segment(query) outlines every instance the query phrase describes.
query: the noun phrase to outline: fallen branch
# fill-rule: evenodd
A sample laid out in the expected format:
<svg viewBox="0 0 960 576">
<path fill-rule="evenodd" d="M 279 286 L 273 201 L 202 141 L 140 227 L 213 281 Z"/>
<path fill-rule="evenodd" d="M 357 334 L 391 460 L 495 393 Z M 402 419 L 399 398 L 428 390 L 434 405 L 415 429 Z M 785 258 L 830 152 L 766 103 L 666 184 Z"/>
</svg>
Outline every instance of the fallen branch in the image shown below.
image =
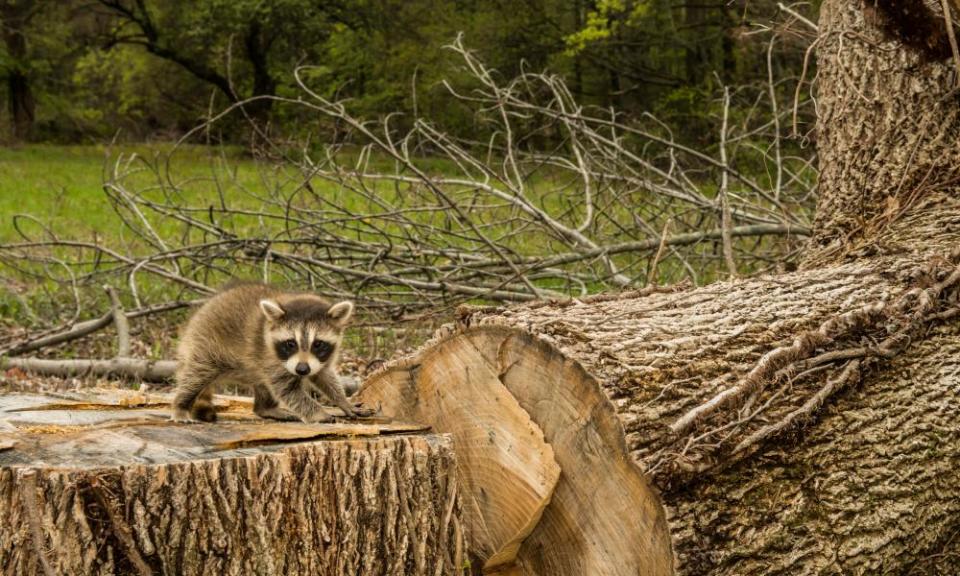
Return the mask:
<svg viewBox="0 0 960 576">
<path fill-rule="evenodd" d="M 159 382 L 170 380 L 175 372 L 176 362 L 171 360 L 151 360 L 132 358 L 92 359 L 51 359 L 14 357 L 0 359 L 0 368 L 18 368 L 27 372 L 44 375 L 64 377 L 91 376 L 107 376 L 132 378 L 146 381 Z"/>
<path fill-rule="evenodd" d="M 149 382 L 169 382 L 173 380 L 177 363 L 173 360 L 151 360 L 134 358 L 90 359 L 58 359 L 18 358 L 0 358 L 0 369 L 15 368 L 38 375 L 64 377 L 103 376 L 118 377 Z M 351 396 L 359 391 L 361 384 L 359 379 L 351 375 L 340 375 L 340 382 L 347 395 Z"/>
<path fill-rule="evenodd" d="M 113 312 L 111 311 L 95 319 L 78 323 L 66 330 L 56 333 L 32 339 L 28 338 L 4 351 L 0 351 L 0 355 L 11 356 L 17 356 L 52 346 L 76 340 L 94 333 L 110 325 L 114 320 Z M 129 319 L 144 317 L 199 304 L 204 300 L 193 300 L 166 303 L 142 308 L 128 312 L 125 317 Z"/>
<path fill-rule="evenodd" d="M 116 357 L 121 358 L 130 357 L 130 345 L 129 322 L 118 295 L 113 287 L 105 284 L 104 288 L 110 298 L 111 304 L 111 315 L 117 331 L 117 339 L 118 343 Z"/>
</svg>

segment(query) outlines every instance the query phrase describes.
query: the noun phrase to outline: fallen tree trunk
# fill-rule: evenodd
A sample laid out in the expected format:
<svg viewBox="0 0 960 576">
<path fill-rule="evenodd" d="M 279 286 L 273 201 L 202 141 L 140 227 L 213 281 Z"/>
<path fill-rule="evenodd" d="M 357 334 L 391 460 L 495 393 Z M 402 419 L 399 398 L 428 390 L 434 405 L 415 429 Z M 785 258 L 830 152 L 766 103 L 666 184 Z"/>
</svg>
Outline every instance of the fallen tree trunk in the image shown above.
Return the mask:
<svg viewBox="0 0 960 576">
<path fill-rule="evenodd" d="M 381 422 L 318 424 L 273 423 L 254 418 L 244 403 L 218 401 L 224 424 L 189 426 L 169 424 L 166 410 L 153 399 L 107 397 L 107 403 L 84 398 L 52 399 L 36 395 L 7 395 L 0 401 L 0 457 L 0 571 L 5 574 L 348 574 L 454 574 L 462 570 L 463 532 L 454 457 L 448 436 L 423 433 L 423 426 Z"/>
<path fill-rule="evenodd" d="M 516 477 L 515 441 L 492 434 L 485 445 L 474 441 L 476 430 L 493 430 L 489 415 L 506 399 L 522 408 L 501 413 L 519 426 L 525 416 L 536 429 L 525 445 L 553 458 L 561 471 L 548 505 L 526 519 L 534 525 L 510 560 L 515 570 L 525 574 L 770 575 L 960 573 L 955 534 L 960 530 L 960 260 L 960 113 L 940 4 L 827 0 L 822 4 L 818 40 L 818 152 L 820 160 L 819 202 L 813 237 L 799 272 L 690 289 L 657 289 L 577 300 L 462 311 L 460 318 L 414 355 L 394 361 L 367 381 L 359 396 L 366 402 L 382 402 L 385 414 L 416 419 L 452 435 L 464 487 L 466 522 L 481 525 L 513 496 L 471 480 L 481 462 L 484 476 Z M 475 416 L 465 425 L 444 419 L 440 411 L 462 386 L 476 387 L 478 378 L 491 393 L 470 406 Z M 470 549 L 480 565 L 490 560 L 488 534 L 474 530 Z"/>
<path fill-rule="evenodd" d="M 956 324 L 960 254 L 960 201 L 933 197 L 886 231 L 889 244 L 921 232 L 926 242 L 908 251 L 771 278 L 718 283 L 699 289 L 660 289 L 570 301 L 464 311 L 460 319 L 414 355 L 393 362 L 366 382 L 359 398 L 382 405 L 385 414 L 424 422 L 452 435 L 464 484 L 465 509 L 471 524 L 487 522 L 475 514 L 498 495 L 507 506 L 514 496 L 469 480 L 480 461 L 484 477 L 511 477 L 517 440 L 492 434 L 485 444 L 471 440 L 515 417 L 502 409 L 505 395 L 537 429 L 527 445 L 547 444 L 561 472 L 551 499 L 512 560 L 524 574 L 811 574 L 900 572 L 929 559 L 960 527 L 960 337 Z M 481 379 L 491 392 L 467 406 L 476 417 L 467 421 L 445 418 L 445 400 Z M 882 343 L 912 326 L 913 345 L 884 349 Z M 760 366 L 768 371 L 755 387 L 739 388 Z M 483 563 L 487 542 L 474 542 L 470 549 Z M 960 560 L 947 554 L 938 565 L 960 569 Z M 743 392 L 735 401 L 723 401 L 730 389 Z M 811 336 L 821 330 L 830 337 L 818 341 Z"/>
</svg>

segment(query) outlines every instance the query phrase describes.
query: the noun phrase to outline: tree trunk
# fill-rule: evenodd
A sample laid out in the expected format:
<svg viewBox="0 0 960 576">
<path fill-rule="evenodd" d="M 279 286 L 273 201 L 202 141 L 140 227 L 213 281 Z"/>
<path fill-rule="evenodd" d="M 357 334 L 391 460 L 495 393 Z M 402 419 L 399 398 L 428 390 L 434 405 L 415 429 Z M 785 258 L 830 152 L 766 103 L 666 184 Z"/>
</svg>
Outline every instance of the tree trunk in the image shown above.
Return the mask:
<svg viewBox="0 0 960 576">
<path fill-rule="evenodd" d="M 269 70 L 268 54 L 272 40 L 266 36 L 259 21 L 254 20 L 250 23 L 244 40 L 248 59 L 252 67 L 253 75 L 253 83 L 251 97 L 256 99 L 246 106 L 248 113 L 261 124 L 266 124 L 269 118 L 273 102 L 272 97 L 276 92 L 276 82 Z"/>
<path fill-rule="evenodd" d="M 893 38 L 897 24 L 878 12 L 873 2 L 863 5 L 853 0 L 830 0 L 822 3 L 818 47 L 817 143 L 820 162 L 819 201 L 815 222 L 814 239 L 806 259 L 812 265 L 836 259 L 857 240 L 871 238 L 891 219 L 933 190 L 956 191 L 960 166 L 960 112 L 951 62 L 931 60 L 931 54 L 907 48 Z M 904 10 L 927 9 L 923 2 L 904 2 Z M 932 21 L 942 28 L 942 13 L 929 15 Z"/>
<path fill-rule="evenodd" d="M 225 424 L 188 426 L 168 424 L 166 407 L 146 398 L 116 397 L 108 404 L 72 399 L 56 401 L 36 395 L 5 395 L 0 413 L 0 430 L 8 429 L 0 441 L 0 556 L 0 571 L 5 574 L 236 574 L 455 574 L 461 570 L 464 538 L 453 453 L 449 436 L 422 433 L 422 426 L 393 423 L 294 424 L 272 423 L 253 418 L 248 405 L 218 401 Z"/>
<path fill-rule="evenodd" d="M 3 36 L 9 62 L 7 73 L 8 107 L 13 136 L 17 140 L 28 140 L 31 134 L 35 117 L 35 102 L 27 71 L 27 45 L 25 33 L 26 26 L 33 13 L 34 5 L 33 0 L 22 0 L 15 2 L 3 2 L 0 6 L 0 16 L 3 26 Z"/>
<path fill-rule="evenodd" d="M 908 48 L 864 18 L 865 6 L 849 0 L 825 0 L 821 14 L 819 110 L 821 177 L 816 233 L 802 271 L 774 277 L 718 283 L 701 288 L 658 289 L 509 308 L 467 309 L 420 351 L 391 363 L 365 383 L 360 399 L 382 403 L 384 414 L 421 421 L 452 435 L 464 488 L 465 519 L 471 526 L 486 523 L 490 510 L 511 502 L 512 496 L 469 481 L 481 468 L 484 476 L 514 477 L 518 449 L 552 457 L 561 471 L 547 506 L 525 516 L 534 526 L 512 557 L 513 569 L 522 574 L 709 574 L 742 575 L 960 573 L 953 535 L 960 529 L 960 357 L 960 209 L 954 177 L 960 141 L 958 105 L 944 64 Z M 467 429 L 442 415 L 464 385 L 476 388 L 478 379 L 489 392 L 487 398 L 472 398 Z M 524 447 L 493 432 L 484 444 L 474 439 L 510 420 L 519 428 L 526 417 L 533 428 Z M 488 534 L 473 529 L 470 551 L 482 566 L 494 547 Z M 523 411 L 500 409 L 515 402 Z"/>
</svg>

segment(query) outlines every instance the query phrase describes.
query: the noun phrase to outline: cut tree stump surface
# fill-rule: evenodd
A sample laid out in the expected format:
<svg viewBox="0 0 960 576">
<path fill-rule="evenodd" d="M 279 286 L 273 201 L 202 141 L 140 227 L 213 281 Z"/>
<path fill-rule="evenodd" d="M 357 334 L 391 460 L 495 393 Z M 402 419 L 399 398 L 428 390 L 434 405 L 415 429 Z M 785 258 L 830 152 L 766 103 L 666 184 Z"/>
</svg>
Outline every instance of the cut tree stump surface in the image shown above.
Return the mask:
<svg viewBox="0 0 960 576">
<path fill-rule="evenodd" d="M 217 397 L 215 403 L 222 421 L 215 424 L 176 424 L 169 422 L 168 395 L 152 394 L 145 395 L 130 391 L 95 391 L 51 395 L 15 394 L 0 397 L 0 467 L 16 466 L 92 468 L 138 464 L 159 464 L 215 458 L 250 456 L 283 449 L 291 442 L 325 439 L 331 440 L 428 431 L 430 426 L 376 419 L 311 424 L 262 420 L 251 413 L 251 399 L 240 397 Z"/>
<path fill-rule="evenodd" d="M 377 419 L 312 424 L 266 421 L 253 416 L 250 398 L 214 397 L 220 420 L 214 424 L 177 424 L 169 421 L 168 395 L 112 390 L 92 390 L 54 395 L 14 394 L 0 396 L 0 573 L 5 574 L 362 574 L 453 574 L 463 567 L 465 535 L 451 439 L 419 424 Z"/>
</svg>

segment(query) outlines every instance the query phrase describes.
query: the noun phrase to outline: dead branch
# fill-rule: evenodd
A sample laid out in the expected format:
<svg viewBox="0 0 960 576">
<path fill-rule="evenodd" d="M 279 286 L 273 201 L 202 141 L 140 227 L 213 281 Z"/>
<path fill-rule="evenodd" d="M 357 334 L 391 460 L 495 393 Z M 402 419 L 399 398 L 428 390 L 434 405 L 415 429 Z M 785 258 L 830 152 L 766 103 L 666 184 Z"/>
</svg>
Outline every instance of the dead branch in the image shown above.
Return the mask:
<svg viewBox="0 0 960 576">
<path fill-rule="evenodd" d="M 96 332 L 110 325 L 115 320 L 112 311 L 94 319 L 78 323 L 68 329 L 55 333 L 33 338 L 29 337 L 5 350 L 0 351 L 0 355 L 15 356 L 83 338 Z M 183 308 L 200 303 L 203 300 L 192 300 L 194 301 L 174 302 L 166 303 L 130 311 L 126 314 L 126 318 L 139 318 Z"/>
<path fill-rule="evenodd" d="M 132 358 L 115 358 L 106 360 L 94 359 L 51 359 L 10 357 L 0 359 L 0 368 L 18 368 L 26 372 L 44 375 L 64 377 L 103 376 L 125 377 L 152 382 L 166 381 L 172 378 L 176 367 L 176 362 L 169 360 L 151 360 Z"/>
<path fill-rule="evenodd" d="M 722 169 L 719 196 L 721 207 L 721 235 L 723 244 L 722 249 L 727 270 L 731 278 L 737 277 L 737 270 L 733 255 L 732 240 L 730 233 L 731 220 L 728 185 L 728 172 Z M 729 87 L 724 86 L 723 99 L 723 119 L 720 138 L 720 155 L 723 166 L 728 165 L 727 154 L 727 136 L 730 101 Z M 779 196 L 779 188 L 774 192 Z"/>
<path fill-rule="evenodd" d="M 111 304 L 111 315 L 117 331 L 117 357 L 124 358 L 130 356 L 130 343 L 129 324 L 128 319 L 115 289 L 109 285 L 105 285 L 104 288 L 110 298 Z"/>
<path fill-rule="evenodd" d="M 123 296 L 140 309 L 147 309 L 146 295 L 170 290 L 203 296 L 231 278 L 255 279 L 313 290 L 335 298 L 352 298 L 368 315 L 391 318 L 446 313 L 465 301 L 518 302 L 583 295 L 611 287 L 639 287 L 688 279 L 701 283 L 732 272 L 748 274 L 769 270 L 793 256 L 808 227 L 814 197 L 811 158 L 787 153 L 777 132 L 790 115 L 790 106 L 759 107 L 742 125 L 724 121 L 735 98 L 776 98 L 772 80 L 760 89 L 730 88 L 718 126 L 723 137 L 719 150 L 698 150 L 675 140 L 668 126 L 649 115 L 633 120 L 582 105 L 558 76 L 526 72 L 504 81 L 457 40 L 449 47 L 475 81 L 469 92 L 448 83 L 450 96 L 475 112 L 480 136 L 468 140 L 422 116 L 406 125 L 396 115 L 373 122 L 353 115 L 345 104 L 317 95 L 298 71 L 300 98 L 274 98 L 276 105 L 338 125 L 337 141 L 321 144 L 283 141 L 254 126 L 257 183 L 238 177 L 225 152 L 213 161 L 209 178 L 179 178 L 176 160 L 195 135 L 207 140 L 218 122 L 242 107 L 236 103 L 190 133 L 170 155 L 148 157 L 120 155 L 107 167 L 104 197 L 134 241 L 123 250 L 108 243 L 61 238 L 46 232 L 36 239 L 20 228 L 24 241 L 0 246 L 0 258 L 15 279 L 48 279 L 90 301 L 91 288 L 126 280 Z M 17 355 L 94 332 L 113 319 L 109 315 L 81 324 L 61 326 L 5 346 L 7 354 Z M 748 164 L 773 166 L 769 179 L 757 180 L 737 167 Z"/>
</svg>

